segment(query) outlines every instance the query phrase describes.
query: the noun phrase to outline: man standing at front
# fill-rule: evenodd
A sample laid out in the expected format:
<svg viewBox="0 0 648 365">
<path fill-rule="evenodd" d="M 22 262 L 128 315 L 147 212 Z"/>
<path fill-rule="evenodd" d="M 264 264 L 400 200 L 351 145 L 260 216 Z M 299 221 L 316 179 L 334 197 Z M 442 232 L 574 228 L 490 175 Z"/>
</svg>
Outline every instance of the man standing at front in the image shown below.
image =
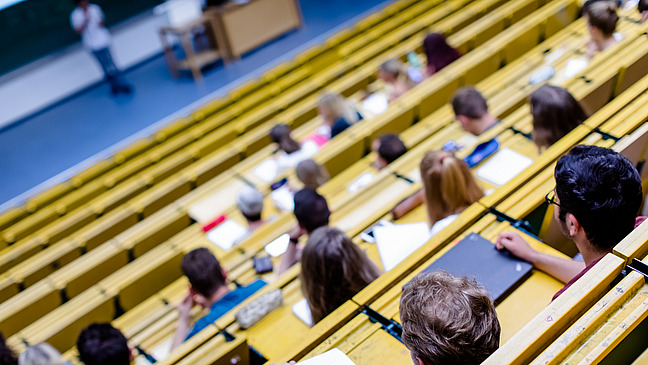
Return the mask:
<svg viewBox="0 0 648 365">
<path fill-rule="evenodd" d="M 121 72 L 114 63 L 110 52 L 111 36 L 109 32 L 104 25 L 104 16 L 103 12 L 99 6 L 94 4 L 90 4 L 88 0 L 74 0 L 77 6 L 70 15 L 70 21 L 73 28 L 82 38 L 82 42 L 85 48 L 96 58 L 103 70 L 107 80 L 111 86 L 111 93 L 115 95 L 121 92 L 128 94 L 132 92 L 131 86 L 126 83 L 121 74 Z"/>
</svg>

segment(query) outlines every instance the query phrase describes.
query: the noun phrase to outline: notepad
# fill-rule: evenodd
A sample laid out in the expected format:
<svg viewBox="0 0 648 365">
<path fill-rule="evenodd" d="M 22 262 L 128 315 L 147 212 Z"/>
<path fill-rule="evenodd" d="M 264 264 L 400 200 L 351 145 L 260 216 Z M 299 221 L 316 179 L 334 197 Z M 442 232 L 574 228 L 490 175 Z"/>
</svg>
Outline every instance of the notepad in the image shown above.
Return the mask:
<svg viewBox="0 0 648 365">
<path fill-rule="evenodd" d="M 381 94 L 376 93 L 371 95 L 365 99 L 362 103 L 362 108 L 370 113 L 374 115 L 378 115 L 384 113 L 388 108 L 388 100 L 386 96 Z"/>
<path fill-rule="evenodd" d="M 424 222 L 419 223 L 397 224 L 386 226 L 377 226 L 373 231 L 382 264 L 385 272 L 391 270 L 427 241 L 430 237 L 428 224 Z"/>
<path fill-rule="evenodd" d="M 508 148 L 501 148 L 495 155 L 487 161 L 476 171 L 476 175 L 480 178 L 496 186 L 502 186 L 512 179 L 533 163 L 532 159 Z"/>
<path fill-rule="evenodd" d="M 374 179 L 374 175 L 370 172 L 365 172 L 362 174 L 348 185 L 347 190 L 352 193 L 355 193 L 359 191 L 363 188 L 370 184 Z"/>
<path fill-rule="evenodd" d="M 280 236 L 265 246 L 265 250 L 269 255 L 273 257 L 277 257 L 285 253 L 287 249 L 290 242 L 290 237 L 287 233 Z"/>
<path fill-rule="evenodd" d="M 423 271 L 444 270 L 456 276 L 465 276 L 473 278 L 486 288 L 495 302 L 499 303 L 529 275 L 532 269 L 532 265 L 518 259 L 507 253 L 499 252 L 494 244 L 475 233 L 471 233 L 430 265 Z"/>
<path fill-rule="evenodd" d="M 313 321 L 311 312 L 307 300 L 303 298 L 292 306 L 292 310 L 293 314 L 308 326 L 311 327 L 313 326 Z"/>
<path fill-rule="evenodd" d="M 232 220 L 226 220 L 205 234 L 207 239 L 221 248 L 225 250 L 229 250 L 238 242 L 248 235 L 249 231 L 242 225 Z"/>
<path fill-rule="evenodd" d="M 284 185 L 270 193 L 270 197 L 273 203 L 279 210 L 284 211 L 292 212 L 294 209 L 294 195 L 286 185 Z"/>
<path fill-rule="evenodd" d="M 324 353 L 298 363 L 298 365 L 356 365 L 345 353 L 338 349 L 335 348 Z"/>
<path fill-rule="evenodd" d="M 275 180 L 277 176 L 279 167 L 277 161 L 274 159 L 270 158 L 265 160 L 258 165 L 253 169 L 253 174 L 260 179 L 265 182 L 269 183 Z"/>
</svg>

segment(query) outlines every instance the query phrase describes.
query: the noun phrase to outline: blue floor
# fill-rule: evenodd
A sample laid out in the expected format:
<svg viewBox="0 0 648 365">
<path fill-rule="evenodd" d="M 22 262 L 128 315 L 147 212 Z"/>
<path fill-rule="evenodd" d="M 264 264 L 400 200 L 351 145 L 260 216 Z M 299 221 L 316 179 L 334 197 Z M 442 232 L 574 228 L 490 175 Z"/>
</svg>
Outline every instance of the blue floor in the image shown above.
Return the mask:
<svg viewBox="0 0 648 365">
<path fill-rule="evenodd" d="M 188 77 L 178 80 L 172 78 L 162 57 L 158 57 L 128 72 L 125 78 L 136 87 L 133 96 L 110 97 L 108 85 L 101 84 L 0 133 L 0 170 L 4 178 L 0 180 L 0 203 L 6 202 L 50 179 L 69 169 L 97 154 L 181 110 L 218 90 L 218 94 L 226 93 L 225 86 L 231 87 L 246 79 L 258 75 L 263 70 L 303 49 L 323 36 L 364 13 L 390 1 L 380 0 L 300 0 L 304 17 L 305 25 L 302 29 L 290 33 L 246 55 L 239 61 L 224 66 L 217 66 L 206 72 L 203 84 L 196 84 Z"/>
</svg>

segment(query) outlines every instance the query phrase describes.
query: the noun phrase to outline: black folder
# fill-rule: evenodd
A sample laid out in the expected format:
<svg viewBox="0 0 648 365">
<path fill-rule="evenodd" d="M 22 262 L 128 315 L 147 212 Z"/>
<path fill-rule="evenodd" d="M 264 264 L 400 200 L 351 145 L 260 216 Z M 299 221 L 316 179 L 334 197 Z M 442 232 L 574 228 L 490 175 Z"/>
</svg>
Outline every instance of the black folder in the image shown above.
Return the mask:
<svg viewBox="0 0 648 365">
<path fill-rule="evenodd" d="M 505 251 L 499 252 L 494 244 L 475 233 L 471 233 L 424 270 L 424 272 L 436 270 L 444 270 L 456 276 L 465 276 L 473 278 L 488 290 L 495 303 L 500 302 L 530 275 L 532 265 L 513 256 Z"/>
</svg>

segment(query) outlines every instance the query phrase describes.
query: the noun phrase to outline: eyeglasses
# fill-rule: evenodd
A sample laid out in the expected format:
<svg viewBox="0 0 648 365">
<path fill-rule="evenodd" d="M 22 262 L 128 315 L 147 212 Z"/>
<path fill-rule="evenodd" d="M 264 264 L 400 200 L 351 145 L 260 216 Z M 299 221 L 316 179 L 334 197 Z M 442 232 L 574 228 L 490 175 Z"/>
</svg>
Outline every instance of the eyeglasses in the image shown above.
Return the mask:
<svg viewBox="0 0 648 365">
<path fill-rule="evenodd" d="M 545 198 L 546 202 L 550 205 L 552 205 L 552 204 L 557 206 L 560 207 L 560 206 L 555 200 L 555 188 L 546 194 Z"/>
</svg>

